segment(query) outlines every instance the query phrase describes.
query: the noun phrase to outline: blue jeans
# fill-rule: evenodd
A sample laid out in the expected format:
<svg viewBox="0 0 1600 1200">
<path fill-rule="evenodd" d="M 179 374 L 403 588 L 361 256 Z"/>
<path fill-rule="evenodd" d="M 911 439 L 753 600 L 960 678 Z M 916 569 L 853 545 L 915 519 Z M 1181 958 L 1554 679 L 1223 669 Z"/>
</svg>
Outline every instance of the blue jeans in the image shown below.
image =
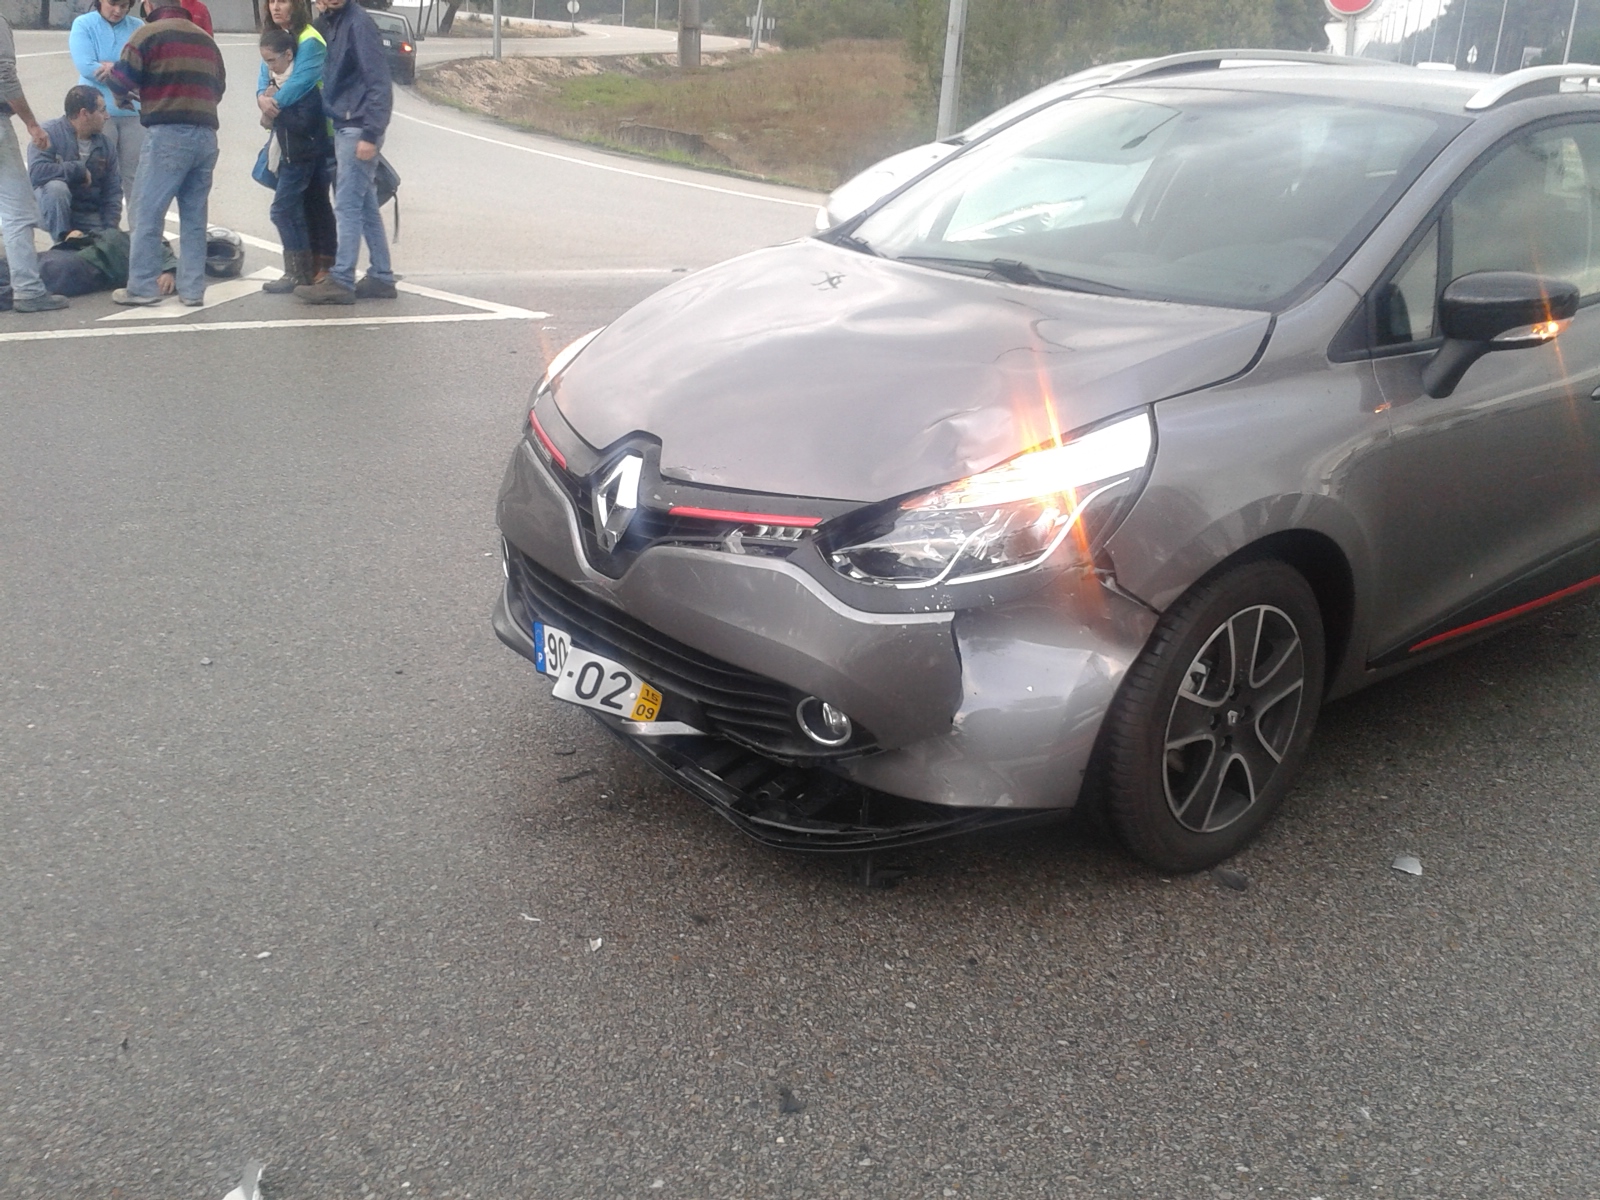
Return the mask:
<svg viewBox="0 0 1600 1200">
<path fill-rule="evenodd" d="M 0 115 L 0 231 L 3 235 L 13 292 L 16 299 L 36 299 L 46 294 L 38 269 L 38 257 L 34 242 L 34 230 L 40 219 L 33 190 L 24 164 L 12 117 Z"/>
<path fill-rule="evenodd" d="M 108 120 L 102 132 L 116 149 L 123 188 L 123 212 L 128 215 L 130 227 L 136 176 L 144 138 L 144 130 L 137 115 L 119 116 L 114 114 Z"/>
<path fill-rule="evenodd" d="M 180 237 L 177 289 L 181 298 L 195 303 L 203 299 L 208 199 L 218 154 L 216 132 L 204 126 L 167 124 L 148 126 L 142 151 L 134 207 L 130 215 L 131 249 L 127 290 L 134 296 L 157 296 L 161 263 L 165 213 L 174 199 L 178 202 Z"/>
<path fill-rule="evenodd" d="M 270 216 L 278 232 L 285 253 L 310 252 L 331 254 L 335 252 L 335 240 L 329 227 L 332 223 L 332 212 L 328 196 L 331 172 L 326 158 L 319 156 L 310 160 L 294 162 L 280 161 Z"/>
<path fill-rule="evenodd" d="M 394 282 L 388 244 L 377 202 L 375 186 L 376 157 L 363 163 L 355 154 L 362 134 L 360 128 L 340 128 L 335 131 L 336 178 L 334 192 L 334 212 L 337 229 L 337 256 L 329 276 L 346 289 L 353 289 L 362 240 L 366 241 L 369 259 L 368 272 L 374 279 L 387 283 Z"/>
<path fill-rule="evenodd" d="M 72 219 L 72 194 L 68 184 L 61 180 L 53 180 L 34 191 L 41 218 L 42 225 L 54 240 L 58 241 L 75 228 Z"/>
</svg>

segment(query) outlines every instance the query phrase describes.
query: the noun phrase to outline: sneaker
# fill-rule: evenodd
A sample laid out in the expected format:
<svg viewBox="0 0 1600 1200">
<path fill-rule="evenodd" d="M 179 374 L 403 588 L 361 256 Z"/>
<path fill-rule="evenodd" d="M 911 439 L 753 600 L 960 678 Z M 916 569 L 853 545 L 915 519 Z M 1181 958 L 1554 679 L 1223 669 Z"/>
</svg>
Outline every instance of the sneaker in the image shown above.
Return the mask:
<svg viewBox="0 0 1600 1200">
<path fill-rule="evenodd" d="M 350 305 L 355 303 L 356 296 L 354 291 L 343 286 L 330 277 L 317 284 L 297 286 L 294 290 L 294 295 L 304 303 L 316 305 L 327 304 Z"/>
<path fill-rule="evenodd" d="M 287 294 L 293 292 L 299 282 L 295 276 L 286 273 L 276 280 L 264 282 L 261 289 L 263 293 L 272 294 Z"/>
<path fill-rule="evenodd" d="M 20 313 L 33 313 L 60 310 L 70 307 L 67 298 L 58 294 L 49 293 L 36 297 L 13 296 L 13 310 Z"/>
<path fill-rule="evenodd" d="M 203 307 L 205 302 L 203 296 L 196 298 L 181 297 L 181 302 L 184 306 L 196 308 Z"/>
<path fill-rule="evenodd" d="M 125 288 L 118 288 L 112 294 L 113 302 L 119 305 L 130 306 L 152 306 L 161 304 L 166 298 L 160 295 L 145 295 L 133 294 Z"/>
<path fill-rule="evenodd" d="M 397 299 L 397 291 L 395 283 L 380 281 L 369 274 L 363 277 L 355 286 L 354 295 L 356 299 Z"/>
</svg>

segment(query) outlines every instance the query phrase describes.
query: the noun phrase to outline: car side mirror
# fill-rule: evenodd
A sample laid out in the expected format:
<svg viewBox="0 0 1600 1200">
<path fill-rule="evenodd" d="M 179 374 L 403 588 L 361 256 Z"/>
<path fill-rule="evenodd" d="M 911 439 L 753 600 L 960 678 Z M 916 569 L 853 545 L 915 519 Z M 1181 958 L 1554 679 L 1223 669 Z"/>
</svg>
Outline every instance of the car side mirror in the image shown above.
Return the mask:
<svg viewBox="0 0 1600 1200">
<path fill-rule="evenodd" d="M 1446 341 L 1423 370 L 1422 383 L 1427 396 L 1441 398 L 1452 394 L 1469 368 L 1485 354 L 1496 351 L 1528 348 L 1543 345 L 1556 337 L 1577 312 L 1580 296 L 1577 285 L 1539 275 L 1519 272 L 1476 272 L 1456 278 L 1445 289 L 1439 303 L 1440 327 Z"/>
</svg>

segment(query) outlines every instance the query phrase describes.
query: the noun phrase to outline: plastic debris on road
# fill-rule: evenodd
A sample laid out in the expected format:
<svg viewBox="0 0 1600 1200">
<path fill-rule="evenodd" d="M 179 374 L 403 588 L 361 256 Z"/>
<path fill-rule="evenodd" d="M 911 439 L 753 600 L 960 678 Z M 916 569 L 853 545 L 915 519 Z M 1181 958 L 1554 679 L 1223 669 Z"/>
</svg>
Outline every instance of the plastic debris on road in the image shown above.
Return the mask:
<svg viewBox="0 0 1600 1200">
<path fill-rule="evenodd" d="M 238 1185 L 224 1196 L 223 1200 L 260 1200 L 259 1182 L 264 1169 L 264 1163 L 252 1159 L 246 1166 Z"/>
<path fill-rule="evenodd" d="M 1232 890 L 1245 891 L 1250 887 L 1250 879 L 1242 873 L 1222 867 L 1217 867 L 1211 872 L 1212 878 L 1219 884 Z"/>
<path fill-rule="evenodd" d="M 264 951 L 256 954 L 253 956 L 258 960 L 264 960 L 269 958 L 273 955 L 271 951 Z"/>
<path fill-rule="evenodd" d="M 780 1115 L 793 1115 L 803 1112 L 806 1107 L 806 1102 L 795 1095 L 792 1089 L 787 1085 L 779 1085 L 777 1090 L 778 1096 L 778 1111 Z"/>
<path fill-rule="evenodd" d="M 542 923 L 542 919 L 533 916 L 523 911 L 521 914 L 522 919 L 529 922 Z"/>
<path fill-rule="evenodd" d="M 604 938 L 596 937 L 588 939 L 588 949 L 590 953 L 598 952 L 602 947 Z"/>
<path fill-rule="evenodd" d="M 1392 863 L 1392 869 L 1415 876 L 1420 876 L 1424 873 L 1419 859 L 1411 855 L 1397 855 Z"/>
</svg>

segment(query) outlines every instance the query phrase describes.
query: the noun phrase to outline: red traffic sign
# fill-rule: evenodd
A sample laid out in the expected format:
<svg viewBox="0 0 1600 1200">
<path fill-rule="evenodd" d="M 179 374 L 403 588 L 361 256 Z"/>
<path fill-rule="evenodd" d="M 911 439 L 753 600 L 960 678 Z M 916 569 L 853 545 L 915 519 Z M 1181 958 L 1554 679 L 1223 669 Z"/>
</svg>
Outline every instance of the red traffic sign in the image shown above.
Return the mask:
<svg viewBox="0 0 1600 1200">
<path fill-rule="evenodd" d="M 1377 0 L 1324 0 L 1327 9 L 1335 18 L 1346 19 L 1355 17 L 1364 13 L 1375 4 Z"/>
</svg>

